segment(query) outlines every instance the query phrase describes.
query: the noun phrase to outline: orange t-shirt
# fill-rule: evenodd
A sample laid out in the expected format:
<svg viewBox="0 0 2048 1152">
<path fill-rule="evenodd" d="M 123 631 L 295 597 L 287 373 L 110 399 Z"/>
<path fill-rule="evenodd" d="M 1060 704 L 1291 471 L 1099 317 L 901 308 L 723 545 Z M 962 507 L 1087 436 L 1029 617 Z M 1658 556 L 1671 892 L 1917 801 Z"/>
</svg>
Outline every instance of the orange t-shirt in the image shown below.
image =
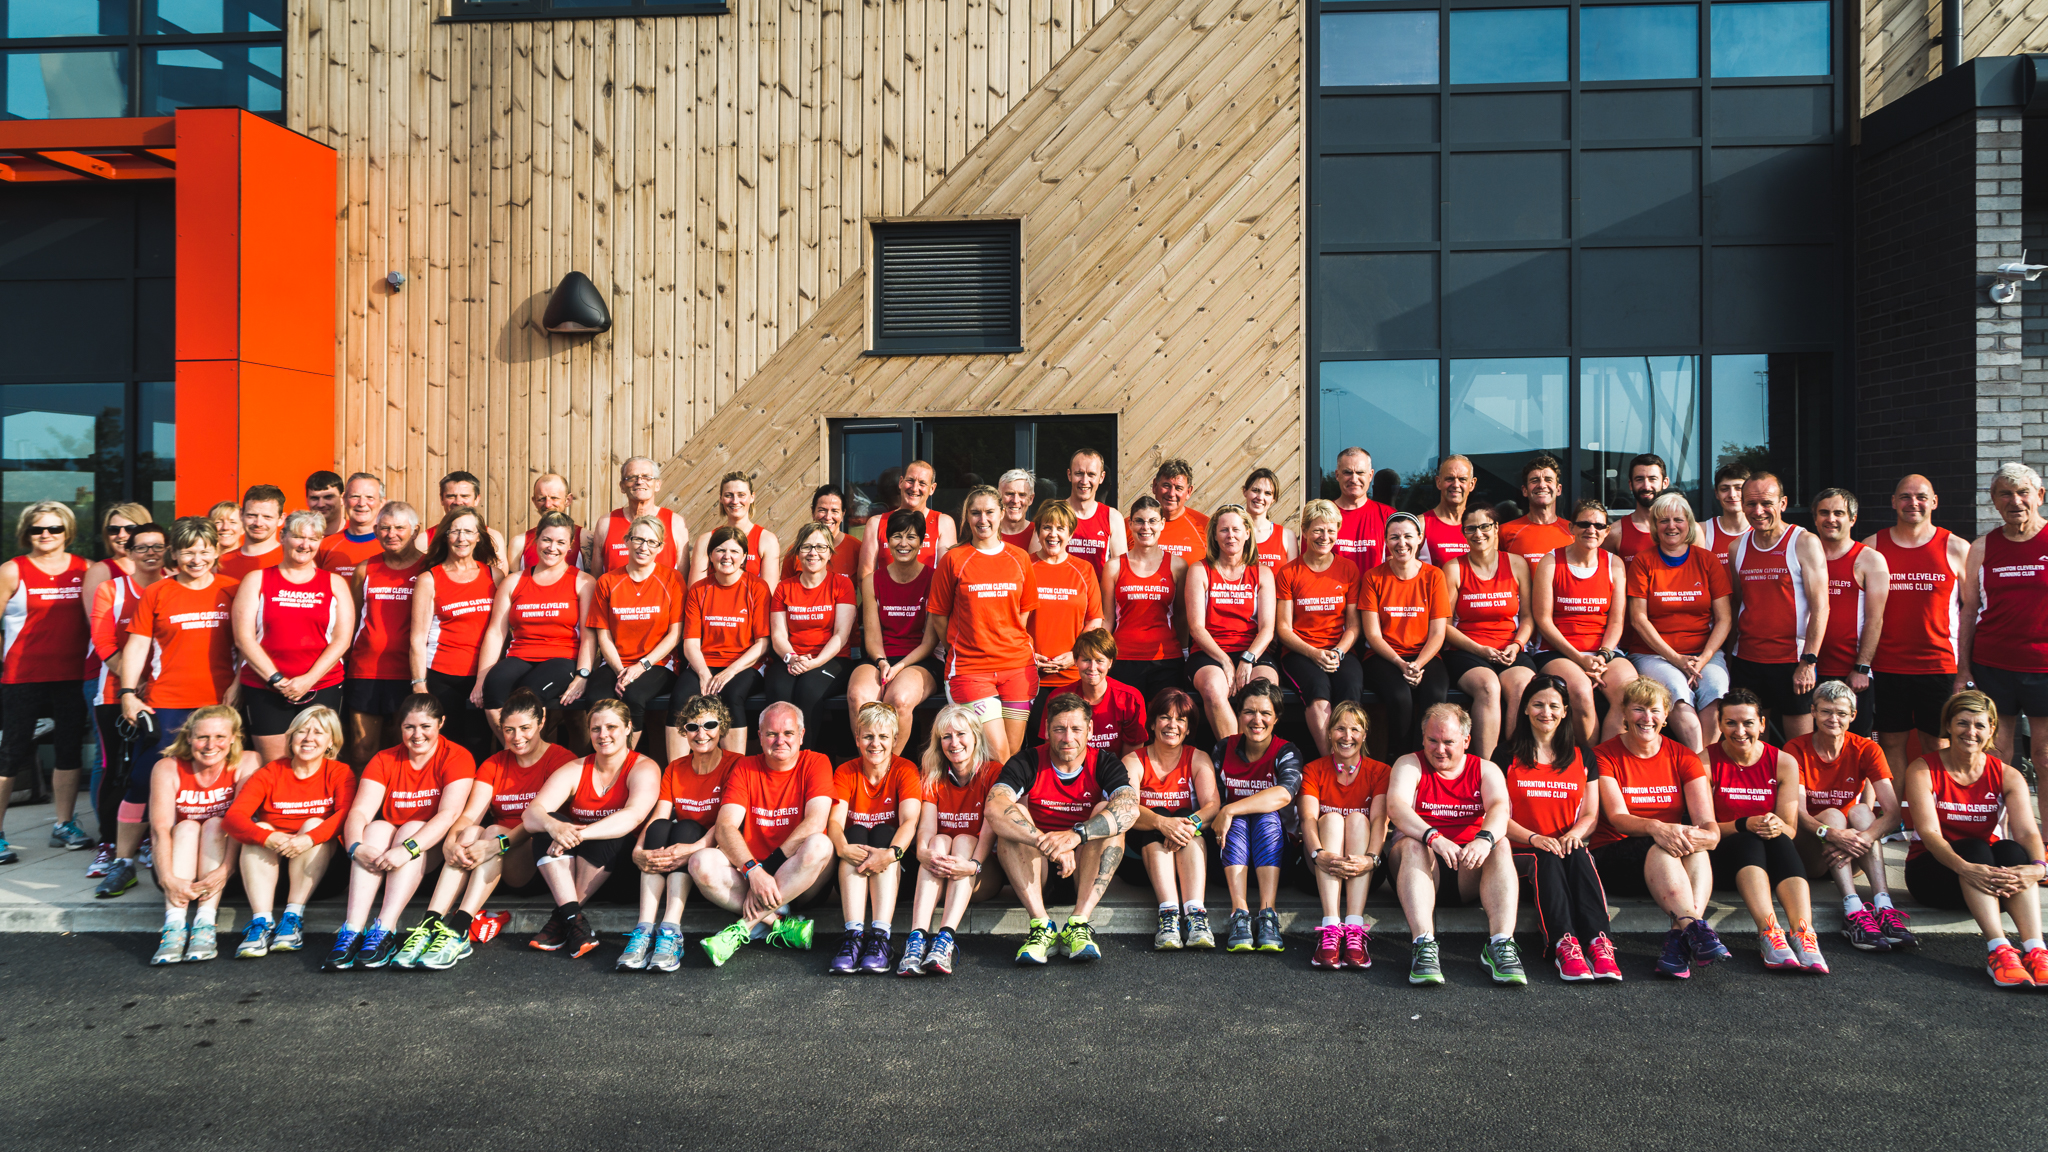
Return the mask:
<svg viewBox="0 0 2048 1152">
<path fill-rule="evenodd" d="M 1548 524 L 1538 525 L 1523 517 L 1500 526 L 1498 548 L 1501 553 L 1521 555 L 1533 570 L 1544 556 L 1573 542 L 1573 534 L 1568 521 L 1561 517 Z"/>
<path fill-rule="evenodd" d="M 1367 572 L 1359 583 L 1356 601 L 1361 613 L 1376 613 L 1380 621 L 1383 639 L 1405 659 L 1413 659 L 1427 639 L 1430 622 L 1436 619 L 1449 619 L 1452 609 L 1451 600 L 1440 568 L 1424 563 L 1415 576 L 1405 580 L 1398 578 L 1387 564 L 1382 564 Z"/>
<path fill-rule="evenodd" d="M 744 573 L 730 586 L 720 586 L 714 577 L 691 585 L 685 599 L 683 639 L 699 639 L 706 665 L 714 671 L 727 667 L 756 641 L 769 635 L 768 615 L 770 591 L 765 582 L 751 574 Z"/>
<path fill-rule="evenodd" d="M 280 546 L 256 556 L 249 556 L 237 549 L 220 557 L 216 565 L 218 573 L 239 581 L 252 571 L 273 568 L 279 565 L 285 552 L 284 547 Z"/>
<path fill-rule="evenodd" d="M 352 579 L 359 565 L 381 554 L 383 547 L 373 532 L 361 541 L 352 537 L 344 526 L 343 530 L 324 537 L 316 554 L 316 564 L 319 568 L 340 575 L 345 579 Z"/>
<path fill-rule="evenodd" d="M 623 567 L 599 576 L 584 626 L 607 629 L 623 662 L 630 664 L 653 650 L 671 627 L 682 620 L 685 594 L 682 581 L 674 569 L 657 565 L 646 580 L 635 582 Z M 674 668 L 674 653 L 662 665 Z"/>
<path fill-rule="evenodd" d="M 879 781 L 869 781 L 863 770 L 863 762 L 855 758 L 837 766 L 833 780 L 834 799 L 848 803 L 847 823 L 869 828 L 897 822 L 901 803 L 906 800 L 922 800 L 923 788 L 917 766 L 901 756 L 894 758 Z"/>
<path fill-rule="evenodd" d="M 1684 786 L 1692 780 L 1706 778 L 1707 772 L 1696 753 L 1669 737 L 1663 738 L 1658 752 L 1648 757 L 1639 757 L 1628 750 L 1619 735 L 1597 747 L 1598 775 L 1615 778 L 1630 816 L 1676 824 L 1693 823 L 1684 794 Z M 1604 812 L 1590 843 L 1593 847 L 1627 838 L 1609 826 Z"/>
<path fill-rule="evenodd" d="M 850 579 L 857 577 L 859 556 L 863 543 L 862 539 L 848 534 L 842 534 L 833 554 L 827 565 L 827 572 L 846 576 Z M 779 580 L 785 581 L 797 579 L 799 575 L 799 559 L 795 551 L 791 550 L 783 558 Z M 881 563 L 887 563 L 886 548 Z"/>
<path fill-rule="evenodd" d="M 1666 644 L 1682 655 L 1697 655 L 1704 647 L 1713 623 L 1712 602 L 1732 594 L 1727 569 L 1705 548 L 1691 547 L 1684 562 L 1674 567 L 1666 564 L 1661 550 L 1654 547 L 1638 554 L 1628 562 L 1627 596 L 1645 600 L 1649 623 Z"/>
<path fill-rule="evenodd" d="M 932 785 L 924 789 L 921 799 L 936 809 L 937 834 L 981 837 L 987 796 L 1002 771 L 1002 762 L 990 760 L 962 786 L 953 782 L 949 768 L 942 771 Z"/>
<path fill-rule="evenodd" d="M 733 765 L 726 777 L 722 805 L 738 805 L 747 810 L 741 825 L 742 837 L 754 860 L 764 860 L 782 846 L 801 819 L 810 800 L 832 796 L 833 768 L 824 754 L 806 749 L 790 769 L 780 772 L 769 770 L 763 756 L 747 756 Z"/>
<path fill-rule="evenodd" d="M 1339 773 L 1332 757 L 1322 757 L 1310 763 L 1304 771 L 1299 796 L 1313 796 L 1318 800 L 1319 814 L 1352 814 L 1369 815 L 1373 798 L 1387 793 L 1391 766 L 1368 757 L 1362 757 L 1357 775 L 1348 785 L 1340 782 Z"/>
<path fill-rule="evenodd" d="M 930 586 L 928 612 L 947 619 L 948 675 L 953 676 L 1011 672 L 1032 667 L 1032 639 L 1024 627 L 1023 615 L 1038 608 L 1037 583 L 1029 555 L 1011 545 L 1001 545 L 999 552 L 987 554 L 970 544 L 950 549 L 940 561 Z"/>
<path fill-rule="evenodd" d="M 723 749 L 720 763 L 708 773 L 695 772 L 688 754 L 670 763 L 664 771 L 657 800 L 671 804 L 671 819 L 695 821 L 708 830 L 715 822 L 730 772 L 744 757 L 739 753 Z"/>
<path fill-rule="evenodd" d="M 1857 802 L 1866 784 L 1894 778 L 1879 745 L 1872 739 L 1845 732 L 1843 749 L 1832 763 L 1822 761 L 1813 748 L 1814 733 L 1807 733 L 1791 739 L 1782 747 L 1799 765 L 1808 813 L 1816 815 L 1830 808 L 1845 809 Z"/>
<path fill-rule="evenodd" d="M 400 825 L 408 821 L 431 819 L 440 804 L 445 789 L 454 783 L 475 778 L 476 767 L 470 752 L 450 740 L 442 738 L 424 766 L 413 766 L 409 752 L 401 745 L 378 752 L 365 768 L 362 781 L 376 781 L 386 788 L 380 810 L 382 818 L 393 825 Z"/>
<path fill-rule="evenodd" d="M 1206 556 L 1208 516 L 1188 507 L 1180 518 L 1165 521 L 1160 533 L 1159 546 L 1183 562 L 1191 564 Z"/>
<path fill-rule="evenodd" d="M 1042 657 L 1055 658 L 1069 652 L 1088 621 L 1103 618 L 1099 580 L 1093 566 L 1070 554 L 1057 564 L 1040 561 L 1032 566 L 1038 589 L 1038 607 L 1032 619 L 1030 630 L 1034 650 Z M 1070 669 L 1040 679 L 1040 689 L 1062 692 L 1078 682 L 1078 671 Z"/>
<path fill-rule="evenodd" d="M 787 578 L 776 584 L 769 611 L 785 613 L 788 641 L 795 654 L 814 657 L 831 641 L 836 625 L 836 610 L 839 605 L 857 606 L 857 594 L 852 580 L 844 574 L 829 572 L 816 588 L 804 588 L 800 577 Z"/>
<path fill-rule="evenodd" d="M 238 581 L 217 574 L 205 589 L 189 589 L 175 579 L 161 579 L 142 592 L 128 633 L 152 637 L 148 682 L 142 693 L 147 703 L 156 708 L 191 709 L 218 704 L 234 677 L 235 648 L 230 616 Z"/>
<path fill-rule="evenodd" d="M 1328 567 L 1321 572 L 1314 571 L 1302 557 L 1280 565 L 1275 577 L 1276 601 L 1292 601 L 1292 628 L 1300 639 L 1320 649 L 1330 649 L 1343 636 L 1347 609 L 1355 605 L 1358 577 L 1356 565 L 1342 556 L 1333 556 Z"/>
<path fill-rule="evenodd" d="M 1517 758 L 1502 766 L 1511 802 L 1511 820 L 1536 835 L 1559 836 L 1577 822 L 1583 799 L 1599 775 L 1597 760 L 1590 770 L 1582 754 L 1575 750 L 1568 765 L 1538 765 Z"/>
<path fill-rule="evenodd" d="M 328 758 L 312 776 L 302 780 L 293 773 L 291 761 L 285 758 L 264 764 L 243 784 L 225 818 L 228 833 L 244 843 L 260 846 L 273 830 L 296 834 L 307 820 L 321 821 L 307 833 L 315 843 L 322 843 L 339 833 L 359 782 L 348 764 Z"/>
</svg>

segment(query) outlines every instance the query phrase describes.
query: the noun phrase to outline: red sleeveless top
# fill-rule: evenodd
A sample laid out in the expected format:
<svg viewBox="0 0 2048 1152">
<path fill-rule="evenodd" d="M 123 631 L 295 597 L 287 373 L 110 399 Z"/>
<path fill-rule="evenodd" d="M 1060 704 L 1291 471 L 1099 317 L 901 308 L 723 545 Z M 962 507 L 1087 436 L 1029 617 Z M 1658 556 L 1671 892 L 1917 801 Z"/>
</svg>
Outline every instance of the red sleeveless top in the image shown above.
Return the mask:
<svg viewBox="0 0 2048 1152">
<path fill-rule="evenodd" d="M 1142 746 L 1135 751 L 1141 767 L 1138 783 L 1141 804 L 1148 809 L 1171 815 L 1180 815 L 1194 810 L 1196 806 L 1188 769 L 1189 749 L 1183 744 L 1177 761 L 1163 772 L 1150 758 L 1147 749 Z"/>
<path fill-rule="evenodd" d="M 1205 624 L 1214 642 L 1226 653 L 1234 654 L 1246 651 L 1257 632 L 1256 622 L 1259 568 L 1257 564 L 1247 564 L 1237 580 L 1225 580 L 1213 564 L 1203 560 L 1202 564 L 1207 576 L 1207 602 Z"/>
<path fill-rule="evenodd" d="M 1481 786 L 1480 757 L 1467 754 L 1461 771 L 1454 777 L 1444 777 L 1424 762 L 1418 783 L 1414 805 L 1416 813 L 1430 826 L 1459 845 L 1467 844 L 1475 838 L 1483 823 L 1484 809 Z"/>
<path fill-rule="evenodd" d="M 352 678 L 407 681 L 411 680 L 410 657 L 411 597 L 419 574 L 425 570 L 422 560 L 402 571 L 393 570 L 381 554 L 364 562 L 359 569 L 364 575 L 361 612 L 356 638 L 348 659 L 347 675 Z"/>
<path fill-rule="evenodd" d="M 296 585 L 284 577 L 280 568 L 270 567 L 251 574 L 250 579 L 261 579 L 260 628 L 262 650 L 287 678 L 306 674 L 333 639 L 337 623 L 331 573 L 315 568 L 309 581 Z M 317 691 L 342 682 L 345 661 L 338 660 L 314 686 Z M 244 665 L 239 678 L 244 685 L 260 688 L 268 687 L 250 666 Z"/>
<path fill-rule="evenodd" d="M 909 583 L 899 583 L 889 573 L 889 565 L 885 563 L 876 567 L 872 579 L 876 609 L 883 640 L 883 657 L 893 661 L 913 651 L 923 640 L 927 616 L 927 604 L 934 571 L 927 563 Z"/>
<path fill-rule="evenodd" d="M 1085 518 L 1078 518 L 1066 548 L 1067 553 L 1088 562 L 1099 576 L 1105 566 L 1109 553 L 1112 527 L 1110 506 L 1097 500 L 1095 511 Z"/>
<path fill-rule="evenodd" d="M 1976 782 L 1969 785 L 1958 784 L 1936 755 L 1929 757 L 1931 791 L 1942 836 L 1949 841 L 1972 839 L 1992 843 L 1999 839 L 1995 831 L 2004 813 L 2003 784 L 2004 764 L 1994 756 L 1987 755 L 1984 769 Z M 1915 840 L 1909 850 L 1909 858 L 1925 851 L 1921 841 Z"/>
<path fill-rule="evenodd" d="M 1724 751 L 1718 740 L 1706 750 L 1716 821 L 1735 821 L 1774 812 L 1776 800 L 1776 768 L 1781 749 L 1766 743 L 1756 762 L 1746 766 L 1736 763 Z"/>
<path fill-rule="evenodd" d="M 558 658 L 575 659 L 580 639 L 580 614 L 576 570 L 570 567 L 551 585 L 539 585 L 529 570 L 514 577 L 517 583 L 511 595 L 508 622 L 509 639 L 504 656 L 533 663 Z"/>
<path fill-rule="evenodd" d="M 626 764 L 622 766 L 611 786 L 600 794 L 596 789 L 594 779 L 595 757 L 584 757 L 578 784 L 568 806 L 568 820 L 579 825 L 589 825 L 623 810 L 627 803 L 629 778 L 639 756 L 635 754 L 628 757 Z"/>
<path fill-rule="evenodd" d="M 85 605 L 81 601 L 83 578 L 91 562 L 72 554 L 63 570 L 54 575 L 43 573 L 26 554 L 15 559 L 19 583 L 0 614 L 0 684 L 83 680 L 86 675 L 86 658 L 91 648 L 90 629 Z"/>
<path fill-rule="evenodd" d="M 201 783 L 191 761 L 177 760 L 178 788 L 174 800 L 175 819 L 204 821 L 225 815 L 231 806 L 235 791 L 235 773 L 232 766 L 224 765 L 212 784 Z"/>
<path fill-rule="evenodd" d="M 1178 659 L 1181 653 L 1172 622 L 1174 592 L 1170 554 L 1162 553 L 1158 566 L 1150 576 L 1143 576 L 1134 572 L 1128 556 L 1124 557 L 1112 590 L 1116 624 L 1113 632 L 1120 659 L 1142 661 Z"/>
<path fill-rule="evenodd" d="M 1567 549 L 1559 548 L 1553 554 L 1555 558 L 1552 589 L 1552 624 L 1565 640 L 1582 653 L 1599 648 L 1613 613 L 1619 611 L 1623 597 L 1622 585 L 1611 575 L 1609 554 L 1603 550 L 1596 551 L 1596 568 L 1590 576 L 1580 577 L 1566 561 Z"/>
<path fill-rule="evenodd" d="M 1520 591 L 1507 556 L 1496 552 L 1495 573 L 1490 579 L 1478 576 L 1469 555 L 1460 558 L 1460 580 L 1453 622 L 1468 638 L 1489 648 L 1499 649 L 1511 642 L 1517 629 L 1520 609 Z"/>
</svg>

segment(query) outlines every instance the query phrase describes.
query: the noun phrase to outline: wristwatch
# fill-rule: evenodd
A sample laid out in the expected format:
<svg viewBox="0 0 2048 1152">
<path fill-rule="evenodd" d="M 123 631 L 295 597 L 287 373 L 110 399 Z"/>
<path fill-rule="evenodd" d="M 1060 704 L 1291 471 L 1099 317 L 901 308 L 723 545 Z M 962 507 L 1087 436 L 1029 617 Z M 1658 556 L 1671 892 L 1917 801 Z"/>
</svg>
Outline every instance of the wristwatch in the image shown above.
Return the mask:
<svg viewBox="0 0 2048 1152">
<path fill-rule="evenodd" d="M 499 842 L 500 848 L 498 853 L 501 857 L 509 853 L 512 846 L 509 836 L 501 832 L 496 834 L 496 838 Z"/>
<path fill-rule="evenodd" d="M 1799 663 L 1806 665 L 1817 665 L 1820 658 L 1817 653 L 1803 653 L 1799 659 Z"/>
<path fill-rule="evenodd" d="M 584 667 L 578 667 L 575 673 L 578 678 L 583 679 L 588 679 L 592 674 L 593 669 Z"/>
<path fill-rule="evenodd" d="M 1872 674 L 1872 669 L 1871 665 L 1865 664 L 1857 664 L 1853 666 L 1853 671 L 1857 674 L 1868 676 Z"/>
<path fill-rule="evenodd" d="M 1829 826 L 1822 824 L 1816 826 L 1815 835 L 1817 839 L 1825 841 L 1828 837 L 1829 831 Z"/>
<path fill-rule="evenodd" d="M 643 671 L 652 667 L 650 660 L 644 656 L 635 662 Z"/>
<path fill-rule="evenodd" d="M 1308 861 L 1313 864 L 1319 857 L 1321 853 L 1322 849 L 1310 849 L 1308 855 Z"/>
<path fill-rule="evenodd" d="M 1489 843 L 1494 843 L 1496 839 L 1493 833 L 1485 829 L 1480 829 L 1475 834 L 1475 839 L 1483 838 Z"/>
<path fill-rule="evenodd" d="M 413 859 L 417 859 L 422 856 L 423 851 L 416 839 L 408 838 L 402 842 L 402 846 L 408 851 Z"/>
<path fill-rule="evenodd" d="M 890 845 L 895 862 L 899 862 L 904 858 L 905 852 L 903 847 L 895 845 Z"/>
<path fill-rule="evenodd" d="M 1085 826 L 1081 824 L 1076 824 L 1072 830 L 1077 835 L 1080 844 L 1085 844 L 1089 838 L 1089 834 Z"/>
<path fill-rule="evenodd" d="M 266 682 L 269 686 L 274 687 L 288 678 L 280 671 L 274 671 L 268 678 Z"/>
</svg>

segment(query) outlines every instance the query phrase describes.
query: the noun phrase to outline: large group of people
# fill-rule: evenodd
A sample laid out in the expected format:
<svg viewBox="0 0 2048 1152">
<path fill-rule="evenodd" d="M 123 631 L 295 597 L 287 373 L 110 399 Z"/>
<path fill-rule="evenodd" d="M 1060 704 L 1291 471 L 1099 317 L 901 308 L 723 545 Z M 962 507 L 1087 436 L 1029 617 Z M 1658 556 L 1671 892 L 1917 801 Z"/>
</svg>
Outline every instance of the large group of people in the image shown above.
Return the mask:
<svg viewBox="0 0 2048 1152">
<path fill-rule="evenodd" d="M 1716 886 L 1737 893 L 1755 922 L 1764 966 L 1824 974 L 1811 882 L 1833 880 L 1852 947 L 1881 952 L 1916 942 L 1887 884 L 1879 842 L 1909 832 L 1908 889 L 1920 904 L 1974 915 L 1997 983 L 2048 985 L 2036 890 L 2048 865 L 2013 741 L 2024 716 L 2037 764 L 2048 751 L 2048 552 L 2039 475 L 2008 463 L 1989 488 L 2003 524 L 1973 542 L 1935 526 L 1936 493 L 1919 475 L 1896 484 L 1893 525 L 1858 539 L 1856 495 L 1833 487 L 1811 498 L 1811 529 L 1790 523 L 1780 478 L 1732 464 L 1714 476 L 1715 515 L 1702 521 L 1652 454 L 1630 461 L 1626 517 L 1591 499 L 1563 511 L 1564 466 L 1547 455 L 1526 462 L 1516 508 L 1476 503 L 1473 462 L 1444 458 L 1434 506 L 1408 513 L 1370 499 L 1371 455 L 1350 447 L 1336 461 L 1337 498 L 1309 500 L 1292 523 L 1274 518 L 1279 477 L 1256 469 L 1235 501 L 1198 512 L 1194 469 L 1168 459 L 1125 514 L 1102 500 L 1107 460 L 1085 449 L 1068 462 L 1069 496 L 1034 507 L 1039 478 L 1019 469 L 968 490 L 956 517 L 931 506 L 936 469 L 908 464 L 889 505 L 849 532 L 846 494 L 823 486 L 787 539 L 755 522 L 752 478 L 736 471 L 719 483 L 719 523 L 698 533 L 658 501 L 659 467 L 637 456 L 620 468 L 622 504 L 586 528 L 559 475 L 533 483 L 534 526 L 509 540 L 487 523 L 475 475 L 450 473 L 433 525 L 369 474 L 315 473 L 296 512 L 273 484 L 164 527 L 136 504 L 103 511 L 98 562 L 81 556 L 74 512 L 48 500 L 22 510 L 16 558 L 0 564 L 6 646 L 0 652 L 0 772 L 31 771 L 37 722 L 54 724 L 53 846 L 91 850 L 99 897 L 117 899 L 153 870 L 167 907 L 157 964 L 213 959 L 221 895 L 237 873 L 252 910 L 237 956 L 303 948 L 305 905 L 344 858 L 347 911 L 326 968 L 449 968 L 506 926 L 485 904 L 498 889 L 548 894 L 555 911 L 530 945 L 581 957 L 598 944 L 584 907 L 618 873 L 637 886 L 640 914 L 617 966 L 671 972 L 683 958 L 682 913 L 693 891 L 737 918 L 699 946 L 721 966 L 749 943 L 811 948 L 813 905 L 836 890 L 845 927 L 829 972 L 946 974 L 967 907 L 1009 885 L 1029 919 L 1018 963 L 1098 957 L 1092 917 L 1113 878 L 1157 895 L 1159 949 L 1285 950 L 1277 899 L 1286 878 L 1320 899 L 1314 968 L 1368 968 L 1367 896 L 1385 879 L 1414 933 L 1410 981 L 1442 983 L 1433 909 L 1476 901 L 1489 924 L 1480 962 L 1495 982 L 1527 982 L 1516 938 L 1520 905 L 1533 900 L 1543 955 L 1566 981 L 1621 979 L 1607 916 L 1609 891 L 1647 896 L 1671 918 L 1656 971 L 1676 979 L 1730 954 L 1704 917 Z M 840 701 L 856 755 L 835 766 L 826 754 Z M 89 722 L 100 740 L 89 789 L 78 765 Z M 1215 868 L 1231 907 L 1212 922 L 1205 898 Z M 95 838 L 74 817 L 82 790 L 98 816 Z M 895 917 L 907 886 L 911 921 L 898 944 Z M 943 703 L 913 749 L 926 702 Z"/>
</svg>

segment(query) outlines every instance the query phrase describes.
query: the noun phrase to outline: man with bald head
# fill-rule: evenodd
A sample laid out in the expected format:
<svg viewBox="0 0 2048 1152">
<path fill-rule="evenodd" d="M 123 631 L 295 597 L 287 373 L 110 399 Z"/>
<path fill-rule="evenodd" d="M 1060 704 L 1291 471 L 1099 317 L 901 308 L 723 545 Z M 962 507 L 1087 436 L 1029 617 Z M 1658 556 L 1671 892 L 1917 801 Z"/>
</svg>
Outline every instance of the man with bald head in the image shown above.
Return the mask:
<svg viewBox="0 0 2048 1152">
<path fill-rule="evenodd" d="M 549 471 L 536 478 L 532 485 L 530 498 L 537 519 L 552 511 L 570 515 L 574 497 L 565 478 Z M 515 538 L 509 552 L 511 571 L 517 572 L 538 566 L 537 529 L 523 532 Z M 569 563 L 574 567 L 583 568 L 586 562 L 583 530 L 578 526 L 572 539 Z"/>
<path fill-rule="evenodd" d="M 1829 614 L 1826 555 L 1821 542 L 1811 531 L 1787 523 L 1782 516 L 1787 502 L 1780 480 L 1770 472 L 1756 471 L 1743 487 L 1742 507 L 1751 529 L 1732 544 L 1727 565 L 1737 604 L 1735 655 L 1729 660 L 1732 686 L 1749 689 L 1776 715 L 1787 740 L 1812 731 L 1812 697 Z"/>
<path fill-rule="evenodd" d="M 739 759 L 727 775 L 710 846 L 689 857 L 689 874 L 710 901 L 739 915 L 739 920 L 700 942 L 714 966 L 721 966 L 746 943 L 765 938 L 777 946 L 809 950 L 813 933 L 812 921 L 791 911 L 827 888 L 835 851 L 824 829 L 834 803 L 832 764 L 822 753 L 803 749 L 804 723 L 801 711 L 785 701 L 766 707 L 759 721 L 760 755 Z"/>
<path fill-rule="evenodd" d="M 600 575 L 626 567 L 630 559 L 626 539 L 633 520 L 644 515 L 658 515 L 668 535 L 660 554 L 661 562 L 688 578 L 688 559 L 685 544 L 689 539 L 685 518 L 679 512 L 659 507 L 660 468 L 652 458 L 634 455 L 621 463 L 619 487 L 626 504 L 612 510 L 590 537 L 587 570 Z"/>
<path fill-rule="evenodd" d="M 1424 543 L 1419 557 L 1425 562 L 1441 567 L 1449 560 L 1463 555 L 1471 549 L 1463 531 L 1463 520 L 1470 499 L 1476 488 L 1476 474 L 1470 458 L 1462 455 L 1449 455 L 1441 461 L 1437 469 L 1435 483 L 1440 495 L 1439 504 L 1422 515 Z"/>
<path fill-rule="evenodd" d="M 1339 491 L 1335 502 L 1341 517 L 1339 535 L 1335 548 L 1337 554 L 1352 561 L 1360 573 L 1369 571 L 1384 561 L 1384 527 L 1395 509 L 1370 498 L 1373 469 L 1371 454 L 1362 447 L 1352 446 L 1342 450 L 1338 456 L 1335 475 Z"/>
<path fill-rule="evenodd" d="M 1923 746 L 1931 748 L 1940 732 L 1940 713 L 1953 690 L 1956 677 L 1959 597 L 1970 540 L 1935 525 L 1933 516 L 1940 503 L 1929 479 L 1914 473 L 1899 480 L 1891 497 L 1896 525 L 1873 535 L 1868 542 L 1884 559 L 1890 572 L 1884 625 L 1873 660 L 1876 735 L 1895 777 L 1904 778 L 1908 732 L 1923 732 Z"/>
</svg>

